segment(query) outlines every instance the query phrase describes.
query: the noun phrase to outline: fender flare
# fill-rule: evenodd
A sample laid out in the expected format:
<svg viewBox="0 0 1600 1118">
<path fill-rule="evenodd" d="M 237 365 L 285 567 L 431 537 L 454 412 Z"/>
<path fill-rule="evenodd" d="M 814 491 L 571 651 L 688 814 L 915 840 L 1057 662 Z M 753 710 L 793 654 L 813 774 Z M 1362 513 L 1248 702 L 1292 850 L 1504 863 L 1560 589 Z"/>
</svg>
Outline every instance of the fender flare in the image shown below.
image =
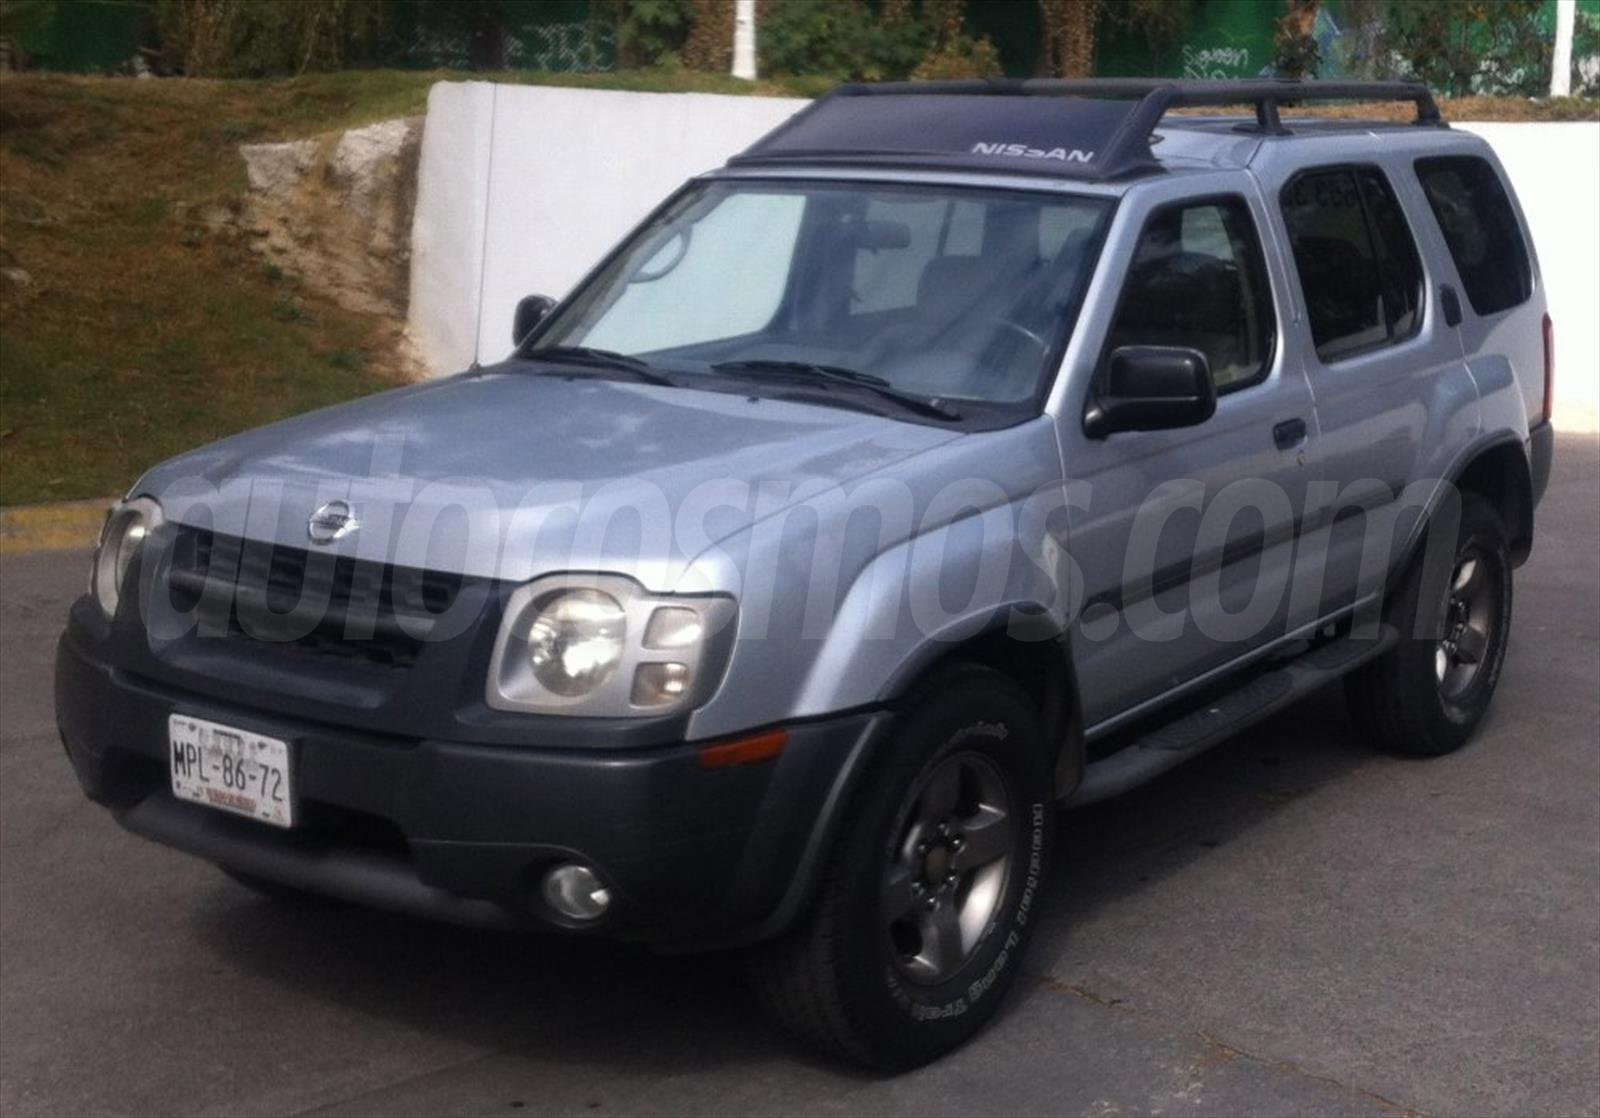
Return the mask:
<svg viewBox="0 0 1600 1118">
<path fill-rule="evenodd" d="M 1413 525 L 1390 573 L 1392 577 L 1407 568 L 1424 539 L 1428 525 L 1432 522 L 1446 499 L 1450 487 L 1458 487 L 1462 479 L 1474 465 L 1487 454 L 1506 448 L 1515 448 L 1521 469 L 1513 471 L 1510 483 L 1514 486 L 1521 515 L 1519 524 L 1506 524 L 1510 537 L 1512 566 L 1519 566 L 1526 561 L 1531 550 L 1533 527 L 1533 497 L 1532 474 L 1526 451 L 1526 444 L 1512 432 L 1502 430 L 1481 437 L 1468 444 L 1454 459 L 1444 479 L 1434 487 L 1423 507 L 1417 523 Z"/>
<path fill-rule="evenodd" d="M 896 717 L 893 704 L 927 671 L 983 641 L 1015 640 L 1058 652 L 1065 673 L 1059 689 L 1062 705 L 1058 723 L 1060 741 L 1053 743 L 1057 800 L 1066 799 L 1081 781 L 1085 759 L 1078 690 L 1069 631 L 1040 607 L 1026 603 L 1009 603 L 965 618 L 924 640 L 896 671 L 880 695 L 878 709 L 866 732 L 858 739 L 835 778 L 797 864 L 789 887 L 771 914 L 738 940 L 746 943 L 774 937 L 789 928 L 815 897 L 823 865 L 835 842 L 850 805 L 875 757 L 892 741 Z"/>
</svg>

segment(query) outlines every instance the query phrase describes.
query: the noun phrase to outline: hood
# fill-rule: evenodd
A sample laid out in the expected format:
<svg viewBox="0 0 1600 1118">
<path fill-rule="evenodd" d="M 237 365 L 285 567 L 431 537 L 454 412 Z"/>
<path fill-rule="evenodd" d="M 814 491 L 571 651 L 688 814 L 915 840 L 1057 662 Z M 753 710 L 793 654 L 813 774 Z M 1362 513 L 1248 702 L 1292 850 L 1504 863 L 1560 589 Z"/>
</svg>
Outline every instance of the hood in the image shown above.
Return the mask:
<svg viewBox="0 0 1600 1118">
<path fill-rule="evenodd" d="M 358 400 L 242 433 L 165 462 L 143 477 L 134 491 L 159 498 L 171 520 L 294 547 L 308 547 L 308 521 L 329 501 L 347 501 L 360 525 L 327 549 L 403 565 L 521 581 L 550 571 L 602 569 L 631 574 L 652 589 L 666 590 L 695 553 L 823 487 L 852 481 L 959 437 L 959 432 L 831 407 L 726 393 L 579 377 L 569 379 L 501 366 Z"/>
</svg>

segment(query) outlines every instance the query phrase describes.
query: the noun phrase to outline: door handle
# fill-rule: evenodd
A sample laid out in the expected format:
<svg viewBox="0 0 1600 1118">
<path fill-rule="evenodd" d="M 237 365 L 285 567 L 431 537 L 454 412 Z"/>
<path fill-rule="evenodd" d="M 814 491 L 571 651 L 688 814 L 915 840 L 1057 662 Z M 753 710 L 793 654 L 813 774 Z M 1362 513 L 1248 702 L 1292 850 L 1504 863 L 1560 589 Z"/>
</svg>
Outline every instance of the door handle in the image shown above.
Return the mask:
<svg viewBox="0 0 1600 1118">
<path fill-rule="evenodd" d="M 1445 284 L 1440 287 L 1440 301 L 1444 319 L 1447 326 L 1454 327 L 1458 326 L 1462 320 L 1462 310 L 1458 294 L 1451 285 Z"/>
<path fill-rule="evenodd" d="M 1276 424 L 1273 429 L 1273 437 L 1276 447 L 1285 450 L 1290 449 L 1304 442 L 1307 436 L 1307 425 L 1303 419 L 1295 418 Z"/>
</svg>

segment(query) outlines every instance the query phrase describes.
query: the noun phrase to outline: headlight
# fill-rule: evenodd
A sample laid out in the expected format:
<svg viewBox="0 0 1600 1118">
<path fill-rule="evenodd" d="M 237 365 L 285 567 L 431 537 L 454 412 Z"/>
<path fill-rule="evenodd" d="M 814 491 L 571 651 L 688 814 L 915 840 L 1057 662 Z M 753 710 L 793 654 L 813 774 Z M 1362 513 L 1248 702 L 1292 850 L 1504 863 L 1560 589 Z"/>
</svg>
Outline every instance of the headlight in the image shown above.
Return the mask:
<svg viewBox="0 0 1600 1118">
<path fill-rule="evenodd" d="M 106 517 L 91 566 L 90 589 L 107 618 L 115 616 L 126 575 L 150 534 L 162 525 L 163 517 L 159 504 L 151 498 L 139 498 L 114 505 Z"/>
<path fill-rule="evenodd" d="M 534 616 L 527 642 L 527 653 L 536 680 L 554 694 L 570 698 L 589 694 L 605 683 L 614 673 L 624 653 L 626 615 L 620 603 L 602 591 L 578 589 L 557 592 Z"/>
<path fill-rule="evenodd" d="M 720 678 L 732 638 L 733 600 L 724 596 L 652 595 L 630 579 L 617 576 L 554 576 L 522 586 L 510 596 L 493 651 L 485 700 L 494 709 L 604 717 L 648 716 L 674 712 L 706 700 Z"/>
</svg>

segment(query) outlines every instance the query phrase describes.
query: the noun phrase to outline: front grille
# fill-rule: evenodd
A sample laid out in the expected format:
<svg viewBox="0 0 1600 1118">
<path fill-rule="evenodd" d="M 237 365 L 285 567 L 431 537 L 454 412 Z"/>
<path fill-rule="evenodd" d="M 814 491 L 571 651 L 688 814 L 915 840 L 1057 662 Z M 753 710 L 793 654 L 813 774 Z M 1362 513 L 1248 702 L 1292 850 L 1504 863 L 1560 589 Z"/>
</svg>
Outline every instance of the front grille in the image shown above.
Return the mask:
<svg viewBox="0 0 1600 1118">
<path fill-rule="evenodd" d="M 413 665 L 423 645 L 434 635 L 441 618 L 457 604 L 465 581 L 461 575 L 403 567 L 243 539 L 180 525 L 174 541 L 169 579 L 174 608 L 195 615 L 201 635 L 255 640 L 291 651 L 403 669 Z"/>
</svg>

